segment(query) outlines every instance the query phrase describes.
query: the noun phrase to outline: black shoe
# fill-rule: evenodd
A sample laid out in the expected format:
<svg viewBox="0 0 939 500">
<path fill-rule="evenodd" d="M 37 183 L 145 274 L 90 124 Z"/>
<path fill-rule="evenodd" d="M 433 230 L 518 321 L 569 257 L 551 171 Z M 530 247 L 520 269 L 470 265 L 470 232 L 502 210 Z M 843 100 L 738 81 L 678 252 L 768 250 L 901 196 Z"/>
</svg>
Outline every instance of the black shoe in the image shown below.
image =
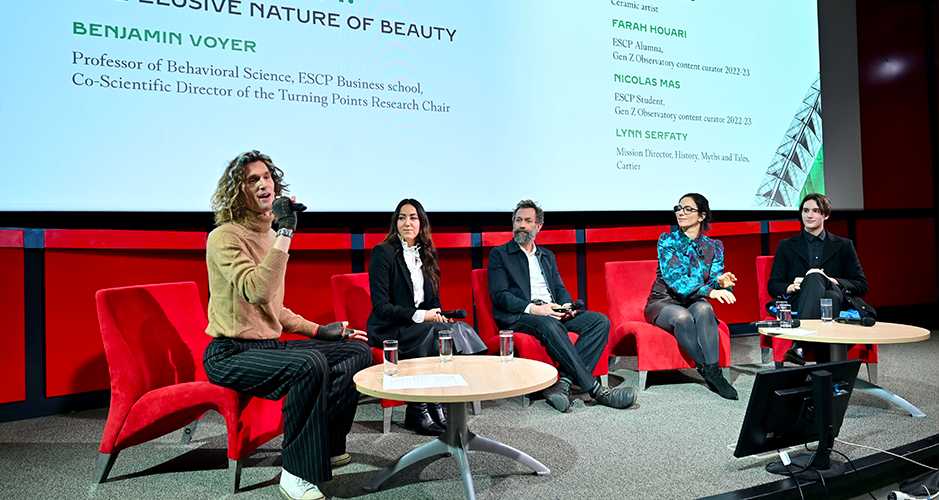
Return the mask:
<svg viewBox="0 0 939 500">
<path fill-rule="evenodd" d="M 634 388 L 630 387 L 622 387 L 612 388 L 601 386 L 590 396 L 599 403 L 609 407 L 620 409 L 624 409 L 634 404 L 636 397 L 636 392 Z"/>
<path fill-rule="evenodd" d="M 542 392 L 543 395 L 549 404 L 562 413 L 567 411 L 571 405 L 571 401 L 570 384 L 563 380 L 558 380 L 556 383 Z"/>
<path fill-rule="evenodd" d="M 724 377 L 721 368 L 718 363 L 709 364 L 699 365 L 697 368 L 699 372 L 704 378 L 710 389 L 726 399 L 738 400 L 738 393 Z"/>
<path fill-rule="evenodd" d="M 804 357 L 802 348 L 793 347 L 787 351 L 784 355 L 784 360 L 801 366 L 806 364 L 806 361 Z"/>
<path fill-rule="evenodd" d="M 429 413 L 427 403 L 407 403 L 406 414 L 404 427 L 413 430 L 422 435 L 439 436 L 446 430 L 436 424 Z"/>
<path fill-rule="evenodd" d="M 445 430 L 447 426 L 447 419 L 443 407 L 440 403 L 427 403 L 429 413 L 433 421 L 439 426 Z"/>
</svg>

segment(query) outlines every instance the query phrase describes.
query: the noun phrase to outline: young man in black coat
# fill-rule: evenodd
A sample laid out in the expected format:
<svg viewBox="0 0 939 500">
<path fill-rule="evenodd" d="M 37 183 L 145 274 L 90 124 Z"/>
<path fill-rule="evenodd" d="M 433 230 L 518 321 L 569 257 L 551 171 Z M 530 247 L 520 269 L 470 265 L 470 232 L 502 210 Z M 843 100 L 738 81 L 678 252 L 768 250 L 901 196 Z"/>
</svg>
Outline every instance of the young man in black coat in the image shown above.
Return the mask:
<svg viewBox="0 0 939 500">
<path fill-rule="evenodd" d="M 831 213 L 831 202 L 825 195 L 812 193 L 805 196 L 800 205 L 800 216 L 803 229 L 799 234 L 780 242 L 776 252 L 767 288 L 772 297 L 785 299 L 800 319 L 821 319 L 820 298 L 832 298 L 833 314 L 837 317 L 841 310 L 845 295 L 862 296 L 868 292 L 868 283 L 860 264 L 852 241 L 832 234 L 825 230 L 824 225 Z M 785 356 L 786 360 L 798 364 L 804 364 L 805 360 L 801 348 L 795 343 Z"/>
</svg>

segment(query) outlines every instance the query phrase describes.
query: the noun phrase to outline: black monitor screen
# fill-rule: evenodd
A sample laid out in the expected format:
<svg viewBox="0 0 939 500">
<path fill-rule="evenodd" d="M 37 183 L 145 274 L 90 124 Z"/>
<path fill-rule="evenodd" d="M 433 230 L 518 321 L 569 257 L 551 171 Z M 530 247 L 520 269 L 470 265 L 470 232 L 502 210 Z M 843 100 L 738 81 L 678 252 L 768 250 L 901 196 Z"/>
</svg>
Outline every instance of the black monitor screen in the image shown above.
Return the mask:
<svg viewBox="0 0 939 500">
<path fill-rule="evenodd" d="M 861 361 L 857 360 L 843 361 L 767 371 L 757 373 L 744 420 L 734 453 L 737 458 L 807 443 L 819 439 L 819 434 L 814 420 L 812 372 L 825 370 L 831 373 L 833 401 L 832 436 L 837 436 L 853 389 Z"/>
</svg>

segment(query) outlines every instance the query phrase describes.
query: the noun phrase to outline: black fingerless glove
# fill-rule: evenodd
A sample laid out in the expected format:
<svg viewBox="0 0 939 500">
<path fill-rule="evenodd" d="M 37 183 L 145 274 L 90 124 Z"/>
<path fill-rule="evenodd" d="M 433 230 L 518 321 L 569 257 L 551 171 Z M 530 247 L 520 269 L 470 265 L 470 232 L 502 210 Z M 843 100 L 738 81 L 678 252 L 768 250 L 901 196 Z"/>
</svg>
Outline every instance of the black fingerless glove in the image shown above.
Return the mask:
<svg viewBox="0 0 939 500">
<path fill-rule="evenodd" d="M 292 231 L 296 230 L 298 219 L 297 215 L 308 208 L 301 203 L 292 202 L 288 197 L 279 197 L 273 202 L 272 211 L 277 219 L 278 229 L 288 229 Z"/>
<path fill-rule="evenodd" d="M 343 334 L 346 329 L 342 322 L 334 322 L 326 325 L 319 325 L 314 336 L 314 338 L 319 340 L 334 341 L 342 340 L 347 337 Z"/>
</svg>

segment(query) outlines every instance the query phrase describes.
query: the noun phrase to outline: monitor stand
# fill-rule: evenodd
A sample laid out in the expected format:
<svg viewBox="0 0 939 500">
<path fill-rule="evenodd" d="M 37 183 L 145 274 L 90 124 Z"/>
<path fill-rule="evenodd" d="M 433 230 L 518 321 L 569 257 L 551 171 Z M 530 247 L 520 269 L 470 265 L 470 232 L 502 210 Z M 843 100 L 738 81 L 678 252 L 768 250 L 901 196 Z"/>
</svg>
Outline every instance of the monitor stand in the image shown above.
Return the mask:
<svg viewBox="0 0 939 500">
<path fill-rule="evenodd" d="M 818 450 L 813 453 L 793 456 L 788 467 L 781 462 L 772 462 L 766 466 L 766 470 L 771 473 L 796 477 L 801 480 L 811 481 L 819 479 L 819 475 L 826 479 L 843 475 L 845 471 L 845 463 L 840 461 L 831 459 L 830 452 L 833 446 L 835 436 L 833 430 L 833 396 L 834 386 L 831 373 L 825 370 L 811 372 L 814 409 L 810 410 L 809 418 L 814 420 L 819 434 Z"/>
</svg>

